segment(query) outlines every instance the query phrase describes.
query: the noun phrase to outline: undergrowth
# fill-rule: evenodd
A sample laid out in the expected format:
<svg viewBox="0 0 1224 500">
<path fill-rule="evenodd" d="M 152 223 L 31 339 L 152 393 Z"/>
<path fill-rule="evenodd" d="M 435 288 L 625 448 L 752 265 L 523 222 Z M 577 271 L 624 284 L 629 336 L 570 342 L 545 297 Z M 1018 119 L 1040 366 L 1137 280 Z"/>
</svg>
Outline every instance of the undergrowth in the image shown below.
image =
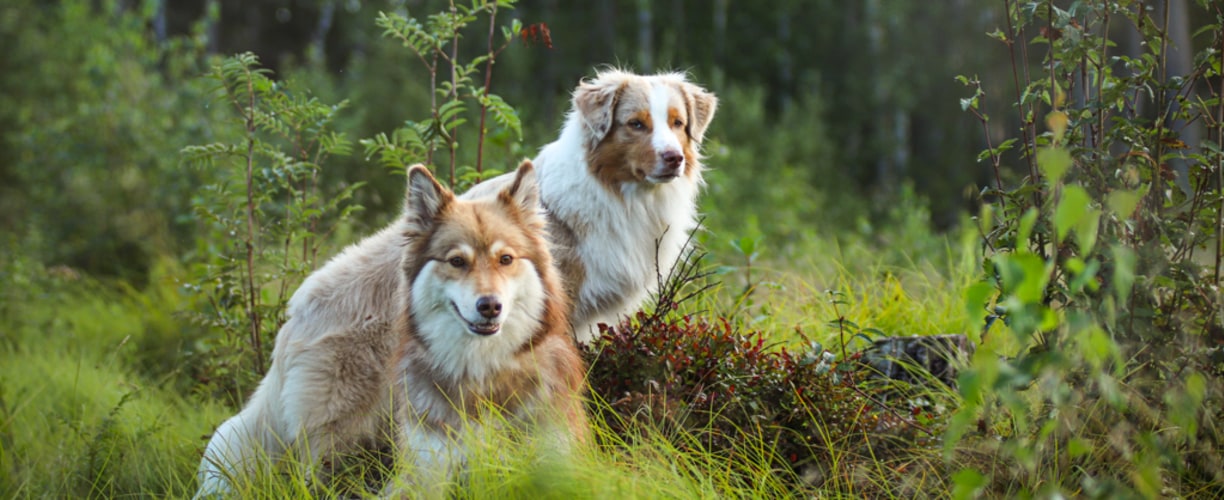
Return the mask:
<svg viewBox="0 0 1224 500">
<path fill-rule="evenodd" d="M 0 272 L 14 285 L 4 290 L 0 402 L 0 496 L 20 498 L 37 497 L 189 496 L 194 489 L 194 470 L 212 427 L 235 411 L 206 393 L 189 390 L 202 372 L 195 355 L 166 355 L 166 350 L 185 350 L 207 331 L 197 331 L 174 312 L 191 307 L 198 297 L 181 289 L 186 271 L 167 265 L 158 267 L 148 288 L 134 289 L 92 280 L 63 269 L 44 269 L 29 259 L 9 258 Z M 922 448 L 907 456 L 889 443 L 869 443 L 861 432 L 878 420 L 850 419 L 863 399 L 853 388 L 833 383 L 820 361 L 798 369 L 811 382 L 809 403 L 793 397 L 785 412 L 798 429 L 769 428 L 737 404 L 710 404 L 695 411 L 623 417 L 628 402 L 592 394 L 594 447 L 562 462 L 543 461 L 498 440 L 489 442 L 483 459 L 472 461 L 470 479 L 456 491 L 460 498 L 584 497 L 663 498 L 724 497 L 783 497 L 806 491 L 853 497 L 856 492 L 895 492 L 896 470 L 928 470 L 938 453 Z M 793 329 L 741 330 L 744 315 L 731 315 L 728 323 L 703 323 L 699 318 L 722 302 L 712 290 L 691 298 L 677 311 L 668 310 L 652 328 L 654 333 L 667 333 L 686 324 L 670 323 L 690 314 L 690 326 L 719 350 L 749 354 L 724 371 L 720 383 L 753 371 L 767 377 L 778 368 L 803 364 L 803 350 L 784 356 L 776 349 L 792 343 Z M 360 472 L 344 476 L 325 487 L 298 476 L 291 464 L 276 474 L 257 474 L 238 487 L 245 498 L 325 497 L 344 492 L 364 491 Z M 734 389 L 744 400 L 763 397 L 762 412 L 783 413 L 768 406 L 775 395 L 749 383 Z M 846 285 L 871 298 L 890 295 L 873 280 L 857 280 L 845 275 Z M 849 416 L 844 420 L 822 412 L 821 402 L 836 397 Z M 610 357 L 593 364 L 592 380 L 619 367 Z M 942 485 L 935 473 L 912 482 L 911 492 Z M 814 323 L 812 341 L 818 332 L 836 339 L 836 329 Z M 646 383 L 648 371 L 625 372 L 638 383 Z M 814 456 L 802 436 L 810 436 L 820 443 Z M 701 341 L 693 336 L 670 338 L 676 345 Z M 808 298 L 816 302 L 828 302 L 824 294 Z M 738 342 L 741 336 L 754 340 L 748 347 Z M 664 364 L 665 356 L 644 359 Z"/>
<path fill-rule="evenodd" d="M 982 212 L 965 227 L 970 233 L 932 236 L 923 202 L 909 196 L 876 219 L 854 218 L 851 229 L 834 236 L 797 228 L 826 203 L 792 190 L 815 179 L 793 155 L 806 158 L 829 147 L 815 128 L 811 143 L 780 143 L 778 161 L 787 165 L 775 200 L 806 200 L 780 220 L 786 230 L 764 230 L 753 216 L 728 225 L 736 236 L 707 231 L 699 236 L 723 266 L 704 269 L 699 258 L 664 289 L 655 307 L 604 330 L 604 336 L 587 351 L 595 441 L 564 461 L 542 457 L 519 445 L 523 436 L 491 436 L 478 442 L 456 497 L 1219 497 L 1224 489 L 1220 420 L 1220 294 L 1224 100 L 1218 90 L 1220 52 L 1224 52 L 1219 8 L 1215 23 L 1197 34 L 1202 49 L 1193 73 L 1176 79 L 1164 73 L 1168 32 L 1149 2 L 1004 2 L 1007 27 L 992 34 L 1012 54 L 1019 137 L 994 142 L 996 130 L 978 105 L 997 87 L 964 76 L 973 94 L 961 104 L 980 121 L 991 147 L 981 155 L 996 182 L 981 192 Z M 328 154 L 345 154 L 349 144 L 327 127 L 340 108 L 322 105 L 309 92 L 265 77 L 250 56 L 222 62 L 214 75 L 235 112 L 233 134 L 204 135 L 218 143 L 186 150 L 204 167 L 182 179 L 199 198 L 170 196 L 155 206 L 194 206 L 209 224 L 196 247 L 196 268 L 184 270 L 170 258 L 142 267 L 136 282 L 102 281 L 67 266 L 43 268 L 37 231 L 4 242 L 0 256 L 0 497 L 187 497 L 195 488 L 194 471 L 212 427 L 234 412 L 233 403 L 255 383 L 281 317 L 286 295 L 316 262 L 320 249 L 348 242 L 345 205 L 356 186 L 328 190 L 317 185 Z M 362 143 L 381 164 L 431 163 L 449 172 L 456 185 L 495 173 L 457 148 L 457 130 L 475 137 L 481 149 L 489 131 L 460 126 L 478 113 L 516 154 L 517 112 L 489 92 L 498 11 L 514 2 L 485 3 L 425 19 L 385 15 L 380 25 L 421 58 L 431 77 L 432 107 L 422 120 Z M 920 377 L 915 385 L 883 379 L 865 368 L 862 357 L 873 341 L 885 336 L 963 333 L 980 344 L 954 388 Z M 386 475 L 378 462 L 343 470 L 331 484 L 294 473 L 301 467 L 256 475 L 237 485 L 243 498 L 329 497 L 368 494 L 367 474 Z M 486 15 L 486 52 L 437 82 L 462 27 Z M 710 202 L 737 208 L 713 214 L 724 219 L 741 216 L 738 204 L 719 197 L 719 187 L 752 172 L 712 170 Z M 1139 31 L 1144 53 L 1117 55 L 1106 35 L 1120 25 Z M 1210 140 L 1188 146 L 1175 123 L 1201 124 Z M 87 26 L 85 2 L 70 2 L 66 26 Z M 143 178 L 124 166 L 119 184 L 134 188 L 161 177 Z M 711 164 L 741 154 L 711 143 Z M 510 43 L 522 25 L 511 23 L 500 43 Z M 68 210 L 96 222 L 105 211 Z"/>
</svg>

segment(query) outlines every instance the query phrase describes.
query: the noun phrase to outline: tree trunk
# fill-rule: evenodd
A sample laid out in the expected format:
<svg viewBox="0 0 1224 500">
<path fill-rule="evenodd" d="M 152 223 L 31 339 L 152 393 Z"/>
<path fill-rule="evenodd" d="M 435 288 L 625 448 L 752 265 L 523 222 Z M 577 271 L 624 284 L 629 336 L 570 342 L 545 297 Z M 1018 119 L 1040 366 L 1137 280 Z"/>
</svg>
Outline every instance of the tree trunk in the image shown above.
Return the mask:
<svg viewBox="0 0 1224 500">
<path fill-rule="evenodd" d="M 638 70 L 643 73 L 647 73 L 653 71 L 653 60 L 654 50 L 653 35 L 652 2 L 649 0 L 637 0 L 638 40 Z"/>
<path fill-rule="evenodd" d="M 155 13 L 152 22 L 152 27 L 155 35 L 155 39 L 159 46 L 165 43 L 167 36 L 167 15 L 166 0 L 157 0 Z"/>
<path fill-rule="evenodd" d="M 319 20 L 312 34 L 311 41 L 311 46 L 309 50 L 308 56 L 315 64 L 323 64 L 326 60 L 326 39 L 334 23 L 335 10 L 335 4 L 334 0 L 328 0 L 321 3 L 320 8 Z"/>
<path fill-rule="evenodd" d="M 792 14 L 789 9 L 790 5 L 786 3 L 786 6 L 778 9 L 777 14 L 777 31 L 779 43 L 778 68 L 778 86 L 780 90 L 779 109 L 782 114 L 788 112 L 792 106 L 794 90 L 794 69 L 793 58 L 790 48 L 793 44 L 791 38 L 791 22 Z"/>
<path fill-rule="evenodd" d="M 213 54 L 218 53 L 221 12 L 221 4 L 220 0 L 207 0 L 205 6 L 205 18 L 206 48 L 207 53 Z"/>
<path fill-rule="evenodd" d="M 616 31 L 615 27 L 616 13 L 615 2 L 612 0 L 599 0 L 598 5 L 598 19 L 596 19 L 596 25 L 598 30 L 601 50 L 597 60 L 602 61 L 610 61 L 614 59 L 616 52 Z"/>
<path fill-rule="evenodd" d="M 714 0 L 713 15 L 714 47 L 713 45 L 714 55 L 713 63 L 715 68 L 722 67 L 725 61 L 725 58 L 728 16 L 727 18 L 728 4 L 728 0 Z"/>
<path fill-rule="evenodd" d="M 1168 4 L 1168 28 L 1169 44 L 1166 54 L 1166 79 L 1179 76 L 1186 77 L 1193 72 L 1194 45 L 1190 35 L 1189 6 L 1186 0 L 1166 0 Z M 1179 134 L 1179 138 L 1190 148 L 1182 153 L 1191 154 L 1197 153 L 1204 136 L 1202 119 L 1188 125 L 1184 119 L 1174 118 L 1168 124 L 1169 128 Z M 1177 174 L 1176 183 L 1188 196 L 1193 194 L 1189 177 L 1188 161 L 1180 158 L 1174 158 L 1169 162 Z M 1178 93 L 1176 89 L 1169 91 L 1166 97 L 1167 104 L 1166 113 L 1172 113 L 1178 105 L 1175 100 Z M 1193 88 L 1189 94 L 1194 95 Z"/>
</svg>

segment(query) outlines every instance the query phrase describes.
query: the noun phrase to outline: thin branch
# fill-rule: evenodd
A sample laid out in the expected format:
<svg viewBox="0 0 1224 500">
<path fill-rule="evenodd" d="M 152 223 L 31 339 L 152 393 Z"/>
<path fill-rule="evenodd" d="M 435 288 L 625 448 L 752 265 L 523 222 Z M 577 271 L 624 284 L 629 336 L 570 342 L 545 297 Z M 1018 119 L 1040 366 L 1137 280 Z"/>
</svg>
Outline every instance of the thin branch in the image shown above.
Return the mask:
<svg viewBox="0 0 1224 500">
<path fill-rule="evenodd" d="M 451 72 L 451 80 L 450 97 L 452 102 L 458 101 L 458 54 L 459 34 L 457 30 L 452 34 L 451 51 L 451 56 L 448 60 L 450 64 Z M 446 138 L 449 151 L 449 176 L 450 186 L 454 187 L 456 182 L 456 157 L 458 144 L 455 134 L 457 127 L 452 126 L 447 134 Z M 453 15 L 456 11 L 456 8 L 452 0 L 450 8 Z"/>
<path fill-rule="evenodd" d="M 1106 110 L 1109 109 L 1103 99 L 1103 86 L 1105 78 L 1105 73 L 1108 69 L 1106 62 L 1108 58 L 1108 49 L 1110 18 L 1108 9 L 1104 9 L 1104 19 L 1101 40 L 1100 56 L 1097 63 L 1097 84 L 1096 95 L 1098 103 L 1097 120 L 1097 128 L 1094 139 L 1094 145 L 1099 146 L 1104 143 L 1105 123 Z M 1098 169 L 1103 171 L 1105 164 L 1106 153 L 1102 152 L 1098 155 L 1100 161 Z"/>
<path fill-rule="evenodd" d="M 1216 168 L 1217 178 L 1217 190 L 1224 190 L 1224 152 L 1224 136 L 1224 95 L 1217 95 L 1217 116 L 1216 120 L 1217 136 L 1217 164 Z M 1218 200 L 1215 225 L 1216 244 L 1214 264 L 1214 282 L 1219 284 L 1220 280 L 1222 253 L 1224 249 L 1224 196 L 1218 196 Z M 1216 32 L 1220 43 L 1220 53 L 1224 55 L 1224 33 Z M 1217 15 L 1217 19 L 1224 19 L 1224 12 L 1221 11 L 1221 7 L 1217 4 L 1215 8 Z M 1224 87 L 1219 92 L 1224 94 Z"/>
<path fill-rule="evenodd" d="M 251 344 L 255 352 L 254 360 L 256 373 L 260 375 L 264 374 L 260 320 L 258 309 L 258 292 L 253 277 L 255 270 L 254 258 L 255 250 L 255 234 L 256 219 L 254 207 L 254 194 L 253 175 L 256 125 L 255 120 L 255 94 L 250 67 L 245 66 L 246 75 L 248 106 L 245 114 L 246 120 L 247 146 L 245 179 L 246 183 L 246 206 L 247 232 L 246 241 L 247 291 L 248 299 L 247 304 L 250 326 Z"/>
<path fill-rule="evenodd" d="M 1030 109 L 1027 113 L 1023 103 L 1020 79 L 1020 69 L 1024 70 L 1024 81 L 1028 83 L 1026 43 L 1021 40 L 1019 46 L 1024 60 L 1023 64 L 1017 64 L 1016 49 L 1018 38 L 1023 36 L 1023 28 L 1018 29 L 1014 26 L 1012 16 L 1013 10 L 1011 0 L 1004 0 L 1007 31 L 1007 43 L 1009 50 L 1017 108 L 1020 112 L 1021 128 L 1024 150 L 1024 156 L 1029 165 L 1030 177 L 1035 183 L 1037 179 L 1034 151 L 1035 147 L 1035 130 L 1030 135 L 1030 127 L 1031 121 L 1029 117 L 1032 113 Z M 1035 199 L 1035 205 L 1040 206 L 1039 199 Z"/>
<path fill-rule="evenodd" d="M 437 99 L 437 77 L 438 51 L 434 51 L 431 62 L 428 66 L 430 77 L 430 88 L 431 110 L 433 122 L 437 124 L 439 117 Z M 437 138 L 435 134 L 430 137 L 429 145 L 426 149 L 426 158 L 425 165 L 433 167 L 433 154 L 436 147 Z"/>
<path fill-rule="evenodd" d="M 494 1 L 490 10 L 488 36 L 487 41 L 488 59 L 486 62 L 484 86 L 484 95 L 486 102 L 491 89 L 491 78 L 494 61 L 498 51 L 494 51 L 495 22 L 497 14 L 498 4 Z M 483 151 L 486 133 L 486 118 L 488 105 L 482 102 L 480 109 L 480 116 L 477 145 L 477 153 L 475 166 L 478 176 L 483 173 Z"/>
</svg>

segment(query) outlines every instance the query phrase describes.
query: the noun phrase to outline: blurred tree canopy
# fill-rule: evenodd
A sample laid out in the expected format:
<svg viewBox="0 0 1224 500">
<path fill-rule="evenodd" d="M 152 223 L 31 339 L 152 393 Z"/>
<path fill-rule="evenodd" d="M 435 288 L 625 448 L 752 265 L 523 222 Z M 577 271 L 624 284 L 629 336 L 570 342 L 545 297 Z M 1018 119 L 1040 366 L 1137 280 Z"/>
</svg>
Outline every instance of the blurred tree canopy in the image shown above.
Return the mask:
<svg viewBox="0 0 1224 500">
<path fill-rule="evenodd" d="M 1004 92 L 1011 77 L 1006 47 L 984 36 L 1000 27 L 1003 2 L 872 0 L 783 0 L 764 2 L 717 0 L 596 0 L 572 3 L 553 0 L 521 0 L 498 21 L 546 24 L 553 45 L 517 44 L 498 59 L 491 88 L 518 109 L 523 123 L 523 143 L 494 137 L 499 162 L 527 156 L 556 136 L 574 84 L 604 65 L 643 70 L 684 70 L 723 98 L 705 150 L 711 166 L 707 225 L 735 236 L 765 236 L 784 243 L 806 232 L 853 228 L 889 215 L 901 193 L 915 192 L 927 201 L 936 227 L 954 225 L 990 172 L 975 157 L 986 146 L 982 129 L 957 103 L 968 91 L 953 79 L 958 74 L 979 75 L 987 93 Z M 394 129 L 430 99 L 422 68 L 398 42 L 383 38 L 374 21 L 379 11 L 425 14 L 449 8 L 448 0 L 10 0 L 0 7 L 0 42 L 7 50 L 0 62 L 0 226 L 49 261 L 109 274 L 141 278 L 149 254 L 190 251 L 193 225 L 189 208 L 193 192 L 211 174 L 184 168 L 178 153 L 185 145 L 229 138 L 216 117 L 232 111 L 210 107 L 210 84 L 202 80 L 211 56 L 252 51 L 280 78 L 292 78 L 328 102 L 350 101 L 336 125 L 358 139 Z M 370 222 L 398 209 L 403 186 L 375 162 L 356 155 L 338 159 L 322 173 L 325 184 L 371 183 L 358 197 Z M 1184 0 L 1169 0 L 1177 17 L 1171 24 L 1189 45 L 1200 7 Z M 1008 137 L 1018 126 L 1012 109 L 983 109 L 993 115 L 991 136 Z M 481 51 L 483 36 L 468 36 L 459 45 L 470 54 Z"/>
</svg>

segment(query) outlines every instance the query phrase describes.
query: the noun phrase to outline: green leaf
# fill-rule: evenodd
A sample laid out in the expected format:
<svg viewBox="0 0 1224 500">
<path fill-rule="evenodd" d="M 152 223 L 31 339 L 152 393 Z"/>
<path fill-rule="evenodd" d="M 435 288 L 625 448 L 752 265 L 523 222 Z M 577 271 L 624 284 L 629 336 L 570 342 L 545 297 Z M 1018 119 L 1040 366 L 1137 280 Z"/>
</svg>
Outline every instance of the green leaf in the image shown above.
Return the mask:
<svg viewBox="0 0 1224 500">
<path fill-rule="evenodd" d="M 952 479 L 953 485 L 952 498 L 956 500 L 967 500 L 977 498 L 981 495 L 983 489 L 987 483 L 987 478 L 973 468 L 964 468 L 953 474 Z"/>
<path fill-rule="evenodd" d="M 1072 438 L 1067 445 L 1067 450 L 1069 457 L 1073 459 L 1081 457 L 1091 452 L 1092 448 L 1088 441 L 1080 438 Z"/>
<path fill-rule="evenodd" d="M 1130 218 L 1133 214 L 1139 203 L 1146 194 L 1150 186 L 1147 183 L 1138 189 L 1132 190 L 1116 190 L 1108 194 L 1107 205 L 1119 218 L 1124 220 Z"/>
<path fill-rule="evenodd" d="M 1137 257 L 1134 251 L 1122 245 L 1118 244 L 1113 246 L 1112 250 L 1114 263 L 1114 269 L 1112 283 L 1116 300 L 1121 307 L 1126 305 L 1136 276 L 1135 272 L 1137 261 Z"/>
<path fill-rule="evenodd" d="M 1196 407 L 1201 404 L 1205 397 L 1206 385 L 1206 380 L 1202 374 L 1196 372 L 1189 375 L 1186 380 L 1186 394 L 1190 397 L 1193 404 Z"/>
<path fill-rule="evenodd" d="M 1069 286 L 1072 293 L 1078 293 L 1085 287 L 1095 291 L 1098 286 L 1095 278 L 1101 266 L 1099 260 L 1091 260 L 1086 266 L 1077 258 L 1073 258 L 1067 262 L 1075 261 L 1079 261 L 1081 265 L 1079 269 L 1072 269 L 1074 277 Z"/>
<path fill-rule="evenodd" d="M 1025 250 L 1027 245 L 1031 239 L 1032 231 L 1036 223 L 1038 216 L 1037 208 L 1033 207 L 1027 210 L 1022 216 L 1019 223 L 1017 231 L 1016 250 L 1019 251 Z"/>
<path fill-rule="evenodd" d="M 1018 253 L 1016 254 L 1000 254 L 993 257 L 993 261 L 999 273 L 1004 293 L 1013 296 L 1023 304 L 1040 304 L 1052 268 L 1042 258 L 1030 253 Z"/>
<path fill-rule="evenodd" d="M 742 256 L 746 257 L 751 261 L 754 256 L 755 258 L 757 241 L 756 239 L 745 236 L 731 242 L 732 247 L 736 249 Z"/>
<path fill-rule="evenodd" d="M 977 220 L 979 231 L 983 234 L 989 234 L 993 228 L 994 204 L 984 204 L 975 219 Z"/>
<path fill-rule="evenodd" d="M 1061 182 L 1062 178 L 1069 169 L 1073 163 L 1070 153 L 1064 149 L 1060 148 L 1042 148 L 1037 155 L 1037 163 L 1043 174 L 1051 185 Z"/>
<path fill-rule="evenodd" d="M 1090 197 L 1084 188 L 1078 185 L 1070 185 L 1065 187 L 1055 210 L 1054 219 L 1057 241 L 1061 243 L 1069 231 L 1088 215 L 1089 210 Z"/>
<path fill-rule="evenodd" d="M 968 431 L 975 422 L 975 414 L 976 406 L 966 405 L 957 410 L 949 419 L 945 430 L 943 442 L 943 454 L 946 460 L 951 458 L 961 439 Z"/>
<path fill-rule="evenodd" d="M 1089 209 L 1086 214 L 1075 227 L 1075 235 L 1081 252 L 1085 254 L 1091 252 L 1095 245 L 1099 231 L 1100 223 L 1100 210 L 1094 209 Z"/>
<path fill-rule="evenodd" d="M 1086 360 L 1095 370 L 1100 370 L 1104 364 L 1112 358 L 1116 347 L 1114 343 L 1104 331 L 1098 327 L 1094 326 L 1085 334 L 1080 334 L 1080 350 Z"/>
<path fill-rule="evenodd" d="M 986 307 L 991 296 L 994 291 L 994 287 L 988 282 L 980 281 L 969 286 L 965 292 L 965 303 L 967 319 L 970 329 L 975 330 L 982 327 L 987 312 Z"/>
</svg>

